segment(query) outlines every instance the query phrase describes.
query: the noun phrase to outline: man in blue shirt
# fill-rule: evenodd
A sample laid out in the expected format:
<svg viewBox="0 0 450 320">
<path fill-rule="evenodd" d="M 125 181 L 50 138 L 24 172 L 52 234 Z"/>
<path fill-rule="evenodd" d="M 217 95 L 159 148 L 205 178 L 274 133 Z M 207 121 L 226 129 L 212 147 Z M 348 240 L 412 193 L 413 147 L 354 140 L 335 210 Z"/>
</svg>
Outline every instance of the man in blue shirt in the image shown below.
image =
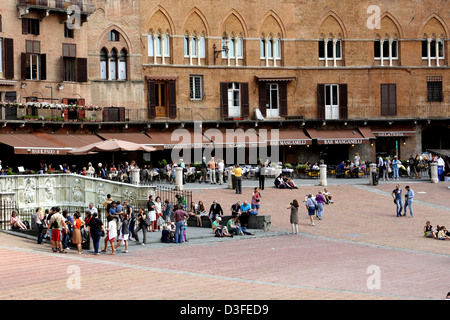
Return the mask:
<svg viewBox="0 0 450 320">
<path fill-rule="evenodd" d="M 242 213 L 246 213 L 250 215 L 251 215 L 251 207 L 249 203 L 246 202 L 248 201 L 244 201 L 242 205 L 241 206 L 241 211 Z"/>
<path fill-rule="evenodd" d="M 414 195 L 414 191 L 409 187 L 411 186 L 407 186 L 404 188 L 408 191 L 407 192 L 405 196 L 405 200 L 404 215 L 402 216 L 406 216 L 406 211 L 408 206 L 409 208 L 410 214 L 410 218 L 414 217 L 413 216 L 412 203 L 413 203 Z"/>
<path fill-rule="evenodd" d="M 397 183 L 396 187 L 397 188 L 393 190 L 391 194 L 397 207 L 397 217 L 401 217 L 402 215 L 402 211 L 403 207 L 402 202 L 402 190 L 401 190 L 399 185 Z"/>
</svg>

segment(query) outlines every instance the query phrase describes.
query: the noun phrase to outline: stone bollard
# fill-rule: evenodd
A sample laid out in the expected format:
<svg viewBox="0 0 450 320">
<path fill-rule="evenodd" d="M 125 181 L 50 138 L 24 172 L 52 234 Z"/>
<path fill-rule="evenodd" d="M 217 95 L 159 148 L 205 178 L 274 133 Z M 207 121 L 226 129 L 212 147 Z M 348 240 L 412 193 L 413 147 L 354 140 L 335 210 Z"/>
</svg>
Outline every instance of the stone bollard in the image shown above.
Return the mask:
<svg viewBox="0 0 450 320">
<path fill-rule="evenodd" d="M 227 167 L 228 176 L 227 174 L 228 184 L 228 189 L 233 189 L 233 180 L 232 182 L 233 174 L 233 170 L 230 166 L 228 169 Z"/>
<path fill-rule="evenodd" d="M 325 164 L 321 164 L 320 167 L 320 181 L 319 185 L 322 186 L 327 186 L 327 165 Z"/>
<path fill-rule="evenodd" d="M 368 166 L 370 167 L 369 172 L 369 185 L 375 185 L 375 181 L 373 179 L 373 173 L 377 174 L 375 173 L 377 172 L 376 169 L 376 164 L 374 163 L 372 163 Z"/>
<path fill-rule="evenodd" d="M 181 167 L 176 167 L 175 170 L 176 173 L 175 178 L 175 190 L 181 191 L 182 189 L 183 191 L 183 173 L 184 175 L 183 168 Z"/>
<path fill-rule="evenodd" d="M 431 179 L 431 183 L 438 183 L 439 181 L 437 167 L 438 167 L 437 163 L 431 163 L 430 165 Z"/>
</svg>

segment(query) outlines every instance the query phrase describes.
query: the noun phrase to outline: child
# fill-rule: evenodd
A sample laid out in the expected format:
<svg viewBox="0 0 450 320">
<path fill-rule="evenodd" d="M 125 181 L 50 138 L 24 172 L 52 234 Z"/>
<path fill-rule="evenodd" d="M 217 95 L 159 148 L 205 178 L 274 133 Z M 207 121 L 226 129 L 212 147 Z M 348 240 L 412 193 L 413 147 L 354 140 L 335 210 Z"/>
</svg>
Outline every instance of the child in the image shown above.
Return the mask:
<svg viewBox="0 0 450 320">
<path fill-rule="evenodd" d="M 184 220 L 184 225 L 182 229 L 183 238 L 183 242 L 188 242 L 186 234 L 187 228 L 187 219 Z"/>
<path fill-rule="evenodd" d="M 165 220 L 167 224 L 170 224 L 171 218 L 171 210 L 172 208 L 170 203 L 169 200 L 166 199 L 165 201 L 164 210 Z"/>
<path fill-rule="evenodd" d="M 166 224 L 164 224 L 163 227 L 161 239 L 161 242 L 165 243 L 169 243 L 173 242 L 170 236 L 170 233 Z"/>
<path fill-rule="evenodd" d="M 122 216 L 123 219 L 117 244 L 115 248 L 116 250 L 120 245 L 122 241 L 124 241 L 125 247 L 125 251 L 122 252 L 124 253 L 128 253 L 128 247 L 129 227 L 129 222 L 127 213 L 124 213 Z"/>
<path fill-rule="evenodd" d="M 117 236 L 117 225 L 115 220 L 110 214 L 107 218 L 108 222 L 107 231 L 107 235 L 105 239 L 105 246 L 104 250 L 101 251 L 106 252 L 107 252 L 107 248 L 108 242 L 110 243 L 112 250 L 111 254 L 114 255 L 115 253 L 114 241 Z"/>
</svg>

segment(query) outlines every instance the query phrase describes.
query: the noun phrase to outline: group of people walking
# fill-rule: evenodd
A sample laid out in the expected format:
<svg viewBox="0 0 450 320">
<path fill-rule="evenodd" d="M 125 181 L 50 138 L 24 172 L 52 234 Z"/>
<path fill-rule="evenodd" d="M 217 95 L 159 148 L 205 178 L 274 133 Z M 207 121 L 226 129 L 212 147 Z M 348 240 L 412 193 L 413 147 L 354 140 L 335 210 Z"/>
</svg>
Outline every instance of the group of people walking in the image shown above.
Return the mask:
<svg viewBox="0 0 450 320">
<path fill-rule="evenodd" d="M 391 194 L 393 198 L 396 205 L 396 216 L 399 217 L 405 217 L 406 215 L 407 210 L 409 207 L 410 218 L 414 217 L 413 216 L 413 211 L 412 206 L 414 198 L 414 191 L 408 186 L 405 187 L 406 192 L 404 195 L 404 200 L 403 202 L 402 190 L 398 184 L 397 184 L 395 189 L 393 190 Z"/>
</svg>

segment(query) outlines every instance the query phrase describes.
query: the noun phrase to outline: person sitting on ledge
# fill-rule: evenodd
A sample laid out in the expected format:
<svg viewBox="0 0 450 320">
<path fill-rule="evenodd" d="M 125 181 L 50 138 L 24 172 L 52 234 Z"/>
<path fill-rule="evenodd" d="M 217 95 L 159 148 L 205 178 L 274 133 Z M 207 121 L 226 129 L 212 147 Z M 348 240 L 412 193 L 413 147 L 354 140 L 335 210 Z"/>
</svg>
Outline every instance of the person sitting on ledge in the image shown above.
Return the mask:
<svg viewBox="0 0 450 320">
<path fill-rule="evenodd" d="M 276 188 L 278 188 L 282 189 L 286 188 L 286 185 L 283 178 L 281 174 L 275 179 L 274 184 Z"/>
<path fill-rule="evenodd" d="M 18 216 L 16 211 L 13 211 L 10 219 L 10 223 L 11 229 L 15 229 L 16 230 L 20 229 L 22 230 L 26 230 L 27 228 L 20 220 Z"/>
<path fill-rule="evenodd" d="M 214 233 L 216 237 L 233 237 L 233 235 L 230 235 L 227 228 L 221 224 L 221 217 L 218 216 L 214 222 L 213 221 L 212 228 Z"/>
</svg>

